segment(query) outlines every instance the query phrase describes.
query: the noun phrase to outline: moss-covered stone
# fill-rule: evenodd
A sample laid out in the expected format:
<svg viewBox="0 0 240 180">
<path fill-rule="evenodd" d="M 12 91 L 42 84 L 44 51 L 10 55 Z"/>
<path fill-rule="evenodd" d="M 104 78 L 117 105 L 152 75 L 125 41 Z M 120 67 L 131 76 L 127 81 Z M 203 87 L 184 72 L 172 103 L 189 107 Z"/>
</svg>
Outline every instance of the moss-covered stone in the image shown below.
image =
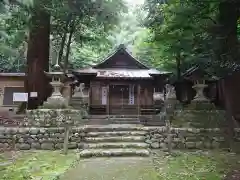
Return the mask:
<svg viewBox="0 0 240 180">
<path fill-rule="evenodd" d="M 68 125 L 72 126 L 76 125 L 81 124 L 81 120 L 87 115 L 87 112 L 82 110 L 64 109 L 37 109 L 35 110 L 28 110 L 27 113 L 26 117 L 22 123 L 21 125 L 24 126 L 46 127 L 53 127 L 64 126 Z"/>
<path fill-rule="evenodd" d="M 172 125 L 175 127 L 185 127 L 204 128 L 214 128 L 223 127 L 225 122 L 225 111 L 221 110 L 184 110 L 182 111 L 176 111 L 174 117 L 172 121 Z"/>
</svg>

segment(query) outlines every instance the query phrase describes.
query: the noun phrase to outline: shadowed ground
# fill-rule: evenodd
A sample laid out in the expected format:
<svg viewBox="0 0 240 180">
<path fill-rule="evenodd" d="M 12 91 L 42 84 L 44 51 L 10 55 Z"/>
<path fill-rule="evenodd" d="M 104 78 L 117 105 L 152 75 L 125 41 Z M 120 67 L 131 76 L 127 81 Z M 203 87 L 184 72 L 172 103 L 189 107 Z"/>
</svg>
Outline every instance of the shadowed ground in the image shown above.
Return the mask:
<svg viewBox="0 0 240 180">
<path fill-rule="evenodd" d="M 157 174 L 153 167 L 153 166 L 152 162 L 150 158 L 132 157 L 123 157 L 119 158 L 93 158 L 81 160 L 77 166 L 73 169 L 69 170 L 61 179 L 62 180 L 118 180 L 157 180 Z"/>
</svg>

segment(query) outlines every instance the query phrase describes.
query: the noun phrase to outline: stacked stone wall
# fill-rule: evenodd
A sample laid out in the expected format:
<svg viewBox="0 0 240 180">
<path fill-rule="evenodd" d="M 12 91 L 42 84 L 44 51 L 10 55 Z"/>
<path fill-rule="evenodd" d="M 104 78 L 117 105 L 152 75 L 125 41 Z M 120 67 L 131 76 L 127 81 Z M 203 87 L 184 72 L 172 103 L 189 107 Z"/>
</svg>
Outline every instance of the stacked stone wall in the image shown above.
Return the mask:
<svg viewBox="0 0 240 180">
<path fill-rule="evenodd" d="M 0 127 L 0 149 L 10 149 L 8 148 L 15 149 L 25 150 L 34 149 L 38 149 L 49 150 L 62 149 L 64 140 L 64 131 L 65 131 L 63 127 L 53 128 L 46 128 L 36 127 L 28 128 L 4 127 Z M 84 130 L 81 128 L 72 128 L 70 132 L 69 139 L 69 143 L 68 148 L 71 149 L 83 148 L 83 144 L 82 143 L 85 136 Z"/>
<path fill-rule="evenodd" d="M 204 149 L 223 148 L 227 148 L 228 144 L 228 143 L 224 134 L 223 130 L 218 128 L 209 129 L 199 128 L 172 128 L 171 131 L 172 143 L 172 147 L 176 149 Z M 158 149 L 166 149 L 167 147 L 167 137 L 166 128 L 164 127 L 160 127 L 158 128 L 149 128 L 146 135 L 146 139 L 145 142 L 149 144 L 151 148 Z M 236 129 L 235 128 L 234 137 L 234 142 L 239 145 L 240 145 L 240 128 Z"/>
</svg>

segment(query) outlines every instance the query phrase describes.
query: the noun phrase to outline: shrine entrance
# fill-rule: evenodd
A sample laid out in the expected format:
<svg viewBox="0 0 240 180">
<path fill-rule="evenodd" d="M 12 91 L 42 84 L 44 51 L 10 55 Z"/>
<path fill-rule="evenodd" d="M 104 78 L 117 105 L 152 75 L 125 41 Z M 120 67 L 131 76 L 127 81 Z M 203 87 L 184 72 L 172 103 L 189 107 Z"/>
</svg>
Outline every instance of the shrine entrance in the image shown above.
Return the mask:
<svg viewBox="0 0 240 180">
<path fill-rule="evenodd" d="M 109 88 L 109 114 L 114 115 L 112 114 L 119 115 L 127 115 L 132 114 L 136 115 L 138 111 L 137 106 L 137 100 L 136 102 L 137 96 L 137 90 L 133 85 L 129 85 L 128 84 L 124 85 L 110 85 Z"/>
</svg>

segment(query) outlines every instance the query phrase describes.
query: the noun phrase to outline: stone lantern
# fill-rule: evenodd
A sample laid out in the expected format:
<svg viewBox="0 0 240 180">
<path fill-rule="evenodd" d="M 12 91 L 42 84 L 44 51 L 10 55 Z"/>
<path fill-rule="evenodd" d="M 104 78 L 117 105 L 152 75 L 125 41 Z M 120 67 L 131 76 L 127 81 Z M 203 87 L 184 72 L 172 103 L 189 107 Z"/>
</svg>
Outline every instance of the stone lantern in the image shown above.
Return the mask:
<svg viewBox="0 0 240 180">
<path fill-rule="evenodd" d="M 53 68 L 51 72 L 45 72 L 46 76 L 50 78 L 51 78 L 51 80 L 50 84 L 51 84 L 53 88 L 53 92 L 52 94 L 43 105 L 43 107 L 63 108 L 66 108 L 68 106 L 68 102 L 62 95 L 60 91 L 63 84 L 61 81 L 64 77 L 65 76 L 64 72 L 63 72 L 58 64 L 56 64 Z"/>
<path fill-rule="evenodd" d="M 203 91 L 204 91 L 205 88 L 209 86 L 206 84 L 205 85 L 205 80 L 195 80 L 194 82 L 194 86 L 192 88 L 196 91 L 196 95 L 193 100 L 194 101 L 209 101 L 205 96 Z"/>
<path fill-rule="evenodd" d="M 194 67 L 193 67 L 188 70 L 183 74 L 183 78 L 186 80 L 190 81 L 194 84 L 192 87 L 196 92 L 196 94 L 194 98 L 193 97 L 193 101 L 208 102 L 209 102 L 209 100 L 204 94 L 204 89 L 208 87 L 206 81 L 213 81 L 214 77 L 214 76 L 210 74 L 205 70 L 204 69 L 199 67 L 200 66 L 196 66 Z"/>
<path fill-rule="evenodd" d="M 169 84 L 167 84 L 166 87 L 166 92 L 167 90 L 165 104 L 166 112 L 171 114 L 172 113 L 174 112 L 176 104 L 177 104 L 177 100 L 176 95 L 175 87 Z"/>
</svg>

